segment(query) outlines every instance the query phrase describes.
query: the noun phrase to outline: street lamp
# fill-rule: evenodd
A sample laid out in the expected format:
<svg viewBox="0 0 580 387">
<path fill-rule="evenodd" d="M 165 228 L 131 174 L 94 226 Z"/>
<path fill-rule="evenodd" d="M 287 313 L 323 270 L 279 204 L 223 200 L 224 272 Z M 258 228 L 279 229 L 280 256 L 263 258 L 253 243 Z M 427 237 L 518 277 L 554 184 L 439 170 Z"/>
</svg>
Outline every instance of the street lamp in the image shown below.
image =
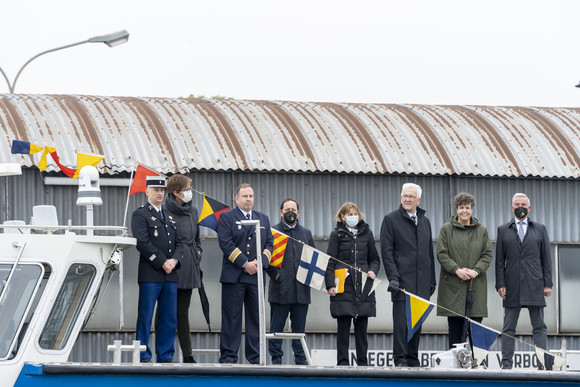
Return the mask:
<svg viewBox="0 0 580 387">
<path fill-rule="evenodd" d="M 127 42 L 129 38 L 129 33 L 125 30 L 105 35 L 92 37 L 86 40 L 71 44 L 44 51 L 34 56 L 25 63 L 19 70 L 12 84 L 10 82 L 7 76 L 0 66 L 0 71 L 4 77 L 8 85 L 10 94 L 14 93 L 15 85 L 21 73 L 26 66 L 35 59 L 45 54 L 56 51 L 80 45 L 86 43 L 105 43 L 108 47 L 113 47 Z"/>
</svg>

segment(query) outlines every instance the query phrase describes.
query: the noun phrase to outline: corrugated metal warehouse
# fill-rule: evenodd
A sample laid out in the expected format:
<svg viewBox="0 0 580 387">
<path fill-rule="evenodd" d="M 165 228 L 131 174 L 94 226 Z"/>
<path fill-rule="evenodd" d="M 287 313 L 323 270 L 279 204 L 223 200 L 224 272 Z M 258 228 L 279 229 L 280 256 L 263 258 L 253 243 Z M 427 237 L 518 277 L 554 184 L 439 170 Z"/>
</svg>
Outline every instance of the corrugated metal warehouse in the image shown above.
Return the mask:
<svg viewBox="0 0 580 387">
<path fill-rule="evenodd" d="M 398 207 L 401 184 L 414 181 L 423 187 L 422 206 L 431 220 L 435 244 L 441 225 L 454 214 L 453 197 L 462 190 L 475 194 L 477 203 L 473 214 L 488 228 L 491 238 L 495 241 L 497 227 L 510 219 L 511 196 L 516 192 L 526 192 L 532 201 L 531 217 L 547 226 L 552 248 L 555 290 L 545 309 L 551 348 L 559 348 L 564 337 L 570 349 L 580 349 L 580 311 L 572 296 L 580 292 L 580 223 L 575 215 L 580 207 L 580 108 L 564 108 L 313 103 L 297 102 L 79 96 L 75 95 L 0 95 L 0 162 L 18 162 L 24 167 L 22 176 L 0 178 L 3 193 L 0 197 L 0 219 L 30 219 L 33 205 L 54 204 L 59 210 L 60 222 L 84 223 L 85 213 L 75 206 L 77 181 L 64 176 L 52 162 L 46 172 L 38 172 L 39 155 L 11 155 L 11 140 L 21 140 L 55 147 L 64 166 L 75 168 L 77 152 L 105 155 L 99 166 L 104 206 L 95 208 L 95 224 L 123 225 L 130 174 L 138 161 L 166 174 L 185 173 L 193 179 L 193 188 L 232 205 L 235 186 L 249 181 L 256 189 L 256 209 L 269 215 L 276 223 L 280 201 L 288 196 L 297 198 L 301 207 L 301 223 L 312 230 L 319 250 L 326 250 L 326 239 L 334 227 L 333 216 L 344 201 L 358 203 L 377 239 L 383 216 Z M 100 305 L 78 342 L 72 360 L 109 361 L 105 346 L 115 338 L 131 339 L 137 314 L 137 250 L 126 251 L 123 267 L 123 295 L 119 298 L 119 278 L 116 274 L 106 292 L 106 305 Z M 221 256 L 213 230 L 202 228 L 204 282 L 210 296 L 212 335 L 199 312 L 199 301 L 194 297 L 191 310 L 194 347 L 218 348 L 220 321 L 220 287 L 218 281 Z M 307 323 L 309 348 L 335 348 L 335 323 L 330 316 L 327 295 L 314 293 Z M 369 349 L 391 349 L 391 305 L 385 288 L 378 291 L 377 318 L 369 320 Z M 431 315 L 424 326 L 421 348 L 440 351 L 446 348 L 447 320 Z M 494 271 L 488 270 L 488 317 L 484 323 L 501 330 L 503 308 L 494 288 Z M 135 194 L 129 199 L 129 214 L 146 200 L 144 194 Z M 528 315 L 520 319 L 518 333 L 531 333 Z M 193 202 L 201 208 L 201 194 Z M 387 277 L 381 268 L 379 279 Z M 209 355 L 204 361 L 216 360 Z"/>
</svg>

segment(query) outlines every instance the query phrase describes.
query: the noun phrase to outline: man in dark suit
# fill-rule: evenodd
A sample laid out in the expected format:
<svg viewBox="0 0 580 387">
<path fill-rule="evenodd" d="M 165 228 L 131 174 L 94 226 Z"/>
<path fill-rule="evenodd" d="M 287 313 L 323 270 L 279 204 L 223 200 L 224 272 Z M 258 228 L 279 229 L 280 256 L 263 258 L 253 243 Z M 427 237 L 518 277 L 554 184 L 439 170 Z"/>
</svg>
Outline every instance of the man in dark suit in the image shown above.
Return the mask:
<svg viewBox="0 0 580 387">
<path fill-rule="evenodd" d="M 219 219 L 218 230 L 218 241 L 223 254 L 222 269 L 220 279 L 222 286 L 222 322 L 220 340 L 220 363 L 236 363 L 238 359 L 238 352 L 241 341 L 242 317 L 243 308 L 245 305 L 245 328 L 246 340 L 245 355 L 249 363 L 255 364 L 259 363 L 259 320 L 257 271 L 268 267 L 273 249 L 273 238 L 268 217 L 264 214 L 253 210 L 254 200 L 254 192 L 251 185 L 244 183 L 237 188 L 235 198 L 237 207 L 222 214 Z M 255 227 L 238 225 L 236 221 L 260 219 L 261 233 L 261 255 L 258 262 L 256 255 L 256 242 Z"/>
<path fill-rule="evenodd" d="M 518 318 L 522 307 L 528 308 L 530 318 L 533 328 L 533 336 L 534 344 L 543 349 L 547 349 L 547 328 L 544 322 L 544 308 L 546 304 L 545 297 L 549 297 L 552 292 L 552 286 L 551 257 L 547 232 L 544 225 L 529 219 L 531 204 L 528 197 L 522 193 L 516 193 L 512 200 L 512 211 L 515 217 L 505 224 L 498 228 L 496 251 L 496 289 L 503 300 L 504 312 L 504 322 L 502 332 L 502 369 L 511 369 L 513 365 L 514 340 Z M 547 368 L 552 369 L 547 362 Z"/>
<path fill-rule="evenodd" d="M 403 289 L 428 300 L 435 290 L 436 285 L 434 259 L 431 227 L 429 219 L 425 216 L 425 211 L 417 206 L 421 201 L 422 191 L 420 186 L 412 183 L 406 183 L 402 187 L 400 208 L 385 216 L 382 224 L 380 234 L 381 254 L 389 282 L 388 291 L 392 293 L 393 313 L 393 356 L 395 366 L 408 367 L 419 367 L 418 349 L 420 340 L 421 328 L 417 330 L 411 340 L 407 343 L 406 307 L 405 294 L 397 290 Z"/>
<path fill-rule="evenodd" d="M 176 333 L 177 299 L 177 285 L 178 277 L 175 269 L 179 268 L 180 262 L 183 255 L 183 248 L 181 240 L 178 235 L 173 221 L 164 216 L 161 208 L 165 192 L 165 178 L 161 176 L 146 176 L 146 194 L 149 202 L 133 212 L 131 226 L 133 235 L 137 240 L 137 249 L 140 254 L 138 272 L 139 291 L 138 314 L 136 329 L 136 339 L 148 347 L 146 351 L 141 353 L 141 363 L 147 363 L 151 362 L 152 353 L 148 345 L 155 304 L 157 303 L 158 319 L 156 343 L 157 355 L 157 363 L 172 363 L 174 353 L 174 341 Z"/>
<path fill-rule="evenodd" d="M 282 332 L 289 315 L 290 317 L 292 333 L 304 333 L 308 309 L 311 300 L 310 287 L 301 283 L 296 280 L 296 275 L 301 259 L 303 244 L 315 247 L 311 231 L 299 224 L 300 211 L 298 202 L 291 198 L 287 198 L 280 204 L 280 213 L 281 221 L 272 228 L 289 236 L 286 247 L 281 267 L 269 266 L 267 272 L 270 277 L 268 297 L 271 312 L 270 317 L 270 333 Z M 273 364 L 281 364 L 283 355 L 282 346 L 282 340 L 276 339 L 268 341 L 269 349 Z M 292 347 L 295 358 L 295 364 L 304 365 L 307 361 L 300 340 L 292 340 Z"/>
</svg>

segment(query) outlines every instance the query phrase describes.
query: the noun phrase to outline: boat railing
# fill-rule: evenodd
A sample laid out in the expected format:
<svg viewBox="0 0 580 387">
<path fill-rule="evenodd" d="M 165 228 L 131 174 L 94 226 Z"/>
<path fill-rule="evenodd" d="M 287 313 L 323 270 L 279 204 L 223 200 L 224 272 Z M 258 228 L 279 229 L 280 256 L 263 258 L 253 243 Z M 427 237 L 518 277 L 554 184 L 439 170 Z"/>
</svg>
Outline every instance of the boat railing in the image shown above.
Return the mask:
<svg viewBox="0 0 580 387">
<path fill-rule="evenodd" d="M 47 225 L 27 224 L 25 225 L 12 223 L 8 224 L 0 224 L 0 229 L 4 229 L 4 233 L 20 234 L 28 234 L 32 231 L 38 231 L 50 233 L 58 231 L 72 232 L 73 231 L 99 231 L 116 232 L 120 233 L 120 236 L 128 236 L 128 228 L 124 226 L 92 226 L 70 225 Z"/>
</svg>

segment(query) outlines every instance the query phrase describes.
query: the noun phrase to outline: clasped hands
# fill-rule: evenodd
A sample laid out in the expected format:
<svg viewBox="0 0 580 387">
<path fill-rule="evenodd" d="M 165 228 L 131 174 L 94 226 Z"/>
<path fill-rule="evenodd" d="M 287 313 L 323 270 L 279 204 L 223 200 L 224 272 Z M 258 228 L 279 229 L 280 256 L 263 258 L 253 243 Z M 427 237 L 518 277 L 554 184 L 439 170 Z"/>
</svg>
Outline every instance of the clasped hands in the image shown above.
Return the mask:
<svg viewBox="0 0 580 387">
<path fill-rule="evenodd" d="M 243 267 L 245 272 L 249 274 L 249 275 L 253 275 L 257 273 L 258 267 L 258 265 L 257 260 L 253 260 L 251 261 L 247 261 L 244 265 Z"/>
<path fill-rule="evenodd" d="M 466 268 L 460 268 L 455 271 L 455 274 L 463 281 L 465 281 L 476 278 L 478 274 L 475 270 L 470 269 Z"/>
<path fill-rule="evenodd" d="M 173 270 L 177 264 L 178 262 L 177 260 L 173 258 L 170 258 L 166 260 L 162 266 L 162 269 L 167 273 L 165 274 L 170 274 Z"/>
</svg>

